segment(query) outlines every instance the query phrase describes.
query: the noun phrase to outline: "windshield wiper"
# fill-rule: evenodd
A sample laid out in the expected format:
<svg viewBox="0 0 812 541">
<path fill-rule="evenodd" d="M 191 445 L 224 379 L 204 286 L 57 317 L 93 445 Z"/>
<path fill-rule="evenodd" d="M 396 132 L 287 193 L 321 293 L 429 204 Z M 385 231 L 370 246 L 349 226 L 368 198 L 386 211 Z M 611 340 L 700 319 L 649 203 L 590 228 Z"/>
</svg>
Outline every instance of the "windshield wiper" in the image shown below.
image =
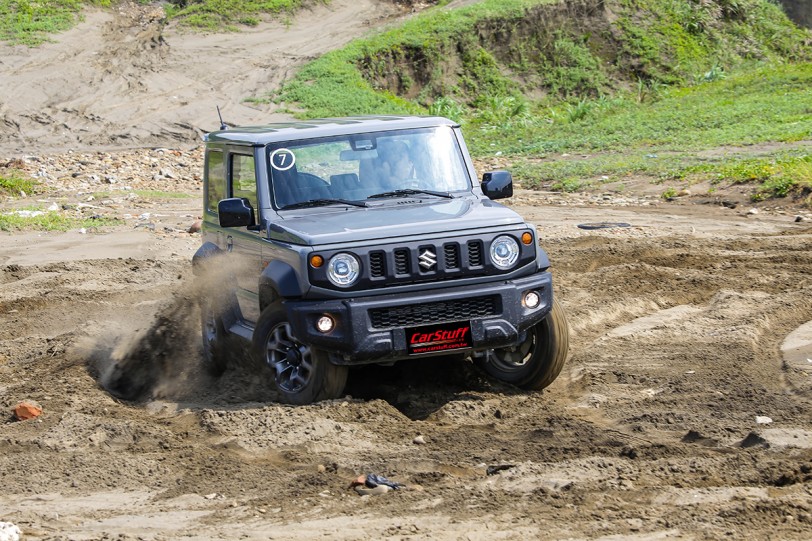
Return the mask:
<svg viewBox="0 0 812 541">
<path fill-rule="evenodd" d="M 447 198 L 455 198 L 450 193 L 430 190 L 418 189 L 398 189 L 400 190 L 389 191 L 371 195 L 366 198 L 368 199 L 383 198 L 388 197 L 407 196 L 411 195 L 424 194 Z"/>
<path fill-rule="evenodd" d="M 280 208 L 280 210 L 289 210 L 303 208 L 323 206 L 335 204 L 342 204 L 360 207 L 367 207 L 368 205 L 362 201 L 355 201 L 343 199 L 334 199 L 325 198 L 321 199 L 313 199 L 306 201 L 290 204 Z"/>
</svg>

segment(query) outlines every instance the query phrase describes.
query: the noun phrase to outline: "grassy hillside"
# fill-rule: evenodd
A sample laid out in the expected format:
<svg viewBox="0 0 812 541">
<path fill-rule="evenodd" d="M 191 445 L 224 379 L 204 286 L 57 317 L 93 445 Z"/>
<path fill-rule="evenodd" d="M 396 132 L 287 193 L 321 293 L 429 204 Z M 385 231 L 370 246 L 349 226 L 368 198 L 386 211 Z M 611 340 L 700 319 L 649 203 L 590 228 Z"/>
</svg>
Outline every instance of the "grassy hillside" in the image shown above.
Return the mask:
<svg viewBox="0 0 812 541">
<path fill-rule="evenodd" d="M 766 150 L 755 162 L 734 152 L 715 160 L 697 160 L 694 151 L 716 147 L 812 140 L 812 69 L 810 65 L 810 33 L 793 25 L 776 4 L 763 0 L 721 0 L 697 2 L 690 0 L 488 0 L 454 11 L 431 9 L 399 26 L 326 55 L 305 67 L 281 92 L 263 98 L 284 102 L 302 117 L 391 112 L 441 114 L 462 122 L 475 156 L 510 155 L 515 174 L 526 185 L 570 190 L 630 174 L 646 175 L 656 182 L 760 182 L 753 198 L 787 194 L 810 185 L 807 151 Z M 578 162 L 539 160 L 550 153 L 597 152 L 602 155 Z M 645 158 L 666 153 L 668 158 Z"/>
</svg>

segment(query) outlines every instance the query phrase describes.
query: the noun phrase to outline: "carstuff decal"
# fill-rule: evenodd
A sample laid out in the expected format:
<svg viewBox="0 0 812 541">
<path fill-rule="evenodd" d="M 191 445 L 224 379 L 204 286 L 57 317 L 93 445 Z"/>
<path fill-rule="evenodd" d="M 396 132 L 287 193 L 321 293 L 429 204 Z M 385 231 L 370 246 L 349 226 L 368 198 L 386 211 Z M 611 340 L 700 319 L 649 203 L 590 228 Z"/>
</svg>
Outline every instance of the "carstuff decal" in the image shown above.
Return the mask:
<svg viewBox="0 0 812 541">
<path fill-rule="evenodd" d="M 466 322 L 406 329 L 406 335 L 410 354 L 417 354 L 444 351 L 472 347 L 470 324 Z"/>
</svg>

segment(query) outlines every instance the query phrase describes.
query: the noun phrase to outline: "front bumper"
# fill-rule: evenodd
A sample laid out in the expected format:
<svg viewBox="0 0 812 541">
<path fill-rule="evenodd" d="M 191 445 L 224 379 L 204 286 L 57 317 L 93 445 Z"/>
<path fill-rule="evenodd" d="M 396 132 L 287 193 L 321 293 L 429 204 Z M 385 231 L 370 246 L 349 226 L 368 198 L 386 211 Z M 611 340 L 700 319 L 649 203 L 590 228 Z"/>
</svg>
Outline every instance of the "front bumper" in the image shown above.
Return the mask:
<svg viewBox="0 0 812 541">
<path fill-rule="evenodd" d="M 285 301 L 293 334 L 302 342 L 335 354 L 334 361 L 349 365 L 392 361 L 417 356 L 409 354 L 405 329 L 428 325 L 470 321 L 471 348 L 450 351 L 456 353 L 511 346 L 518 343 L 520 333 L 543 319 L 552 308 L 552 280 L 550 272 L 544 271 L 524 278 L 408 294 L 389 295 L 333 300 L 305 301 Z M 324 315 L 330 315 L 336 322 L 335 328 L 327 333 L 318 332 L 315 322 Z M 523 305 L 522 300 L 528 291 L 536 291 L 542 300 L 536 308 L 530 309 Z M 419 356 L 433 355 L 427 352 Z"/>
</svg>

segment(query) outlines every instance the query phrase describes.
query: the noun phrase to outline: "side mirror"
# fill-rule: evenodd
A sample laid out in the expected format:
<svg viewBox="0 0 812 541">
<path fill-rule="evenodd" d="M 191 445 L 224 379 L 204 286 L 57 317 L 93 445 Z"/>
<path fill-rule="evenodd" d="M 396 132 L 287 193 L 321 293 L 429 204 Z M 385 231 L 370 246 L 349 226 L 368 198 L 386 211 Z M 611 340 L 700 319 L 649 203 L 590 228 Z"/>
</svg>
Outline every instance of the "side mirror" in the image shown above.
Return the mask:
<svg viewBox="0 0 812 541">
<path fill-rule="evenodd" d="M 512 175 L 509 171 L 501 170 L 492 172 L 484 173 L 481 185 L 481 188 L 485 195 L 491 199 L 498 199 L 510 197 L 513 195 Z"/>
<path fill-rule="evenodd" d="M 255 224 L 254 210 L 247 198 L 230 198 L 219 201 L 218 206 L 219 222 L 221 227 L 229 227 L 252 226 Z"/>
</svg>

